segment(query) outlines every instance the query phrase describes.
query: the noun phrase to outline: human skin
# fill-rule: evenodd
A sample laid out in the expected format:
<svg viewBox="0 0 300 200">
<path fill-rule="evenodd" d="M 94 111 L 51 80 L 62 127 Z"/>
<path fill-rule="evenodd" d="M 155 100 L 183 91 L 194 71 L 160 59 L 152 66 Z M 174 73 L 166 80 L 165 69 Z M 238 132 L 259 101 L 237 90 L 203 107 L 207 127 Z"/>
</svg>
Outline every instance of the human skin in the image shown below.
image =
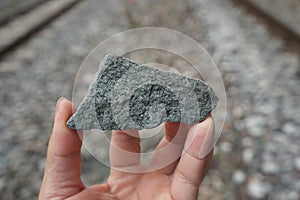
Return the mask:
<svg viewBox="0 0 300 200">
<path fill-rule="evenodd" d="M 190 126 L 182 143 L 184 146 L 179 158 L 167 166 L 155 171 L 143 173 L 129 173 L 118 170 L 118 167 L 123 166 L 137 164 L 139 163 L 139 158 L 124 159 L 124 157 L 117 149 L 136 153 L 140 153 L 140 142 L 139 138 L 125 133 L 124 131 L 113 131 L 112 135 L 110 152 L 111 170 L 107 182 L 90 186 L 85 186 L 81 179 L 81 151 L 82 142 L 78 133 L 66 127 L 66 123 L 72 114 L 72 103 L 64 98 L 60 98 L 57 103 L 54 125 L 48 148 L 46 166 L 43 180 L 39 196 L 39 200 L 50 199 L 68 199 L 72 200 L 87 199 L 91 200 L 95 199 L 111 200 L 109 199 L 132 200 L 160 200 L 172 199 L 175 200 L 190 200 L 197 199 L 200 183 L 208 172 L 212 160 L 213 150 L 210 151 L 207 156 L 203 158 L 198 157 L 201 146 L 207 146 L 207 138 L 213 138 L 213 118 L 210 116 L 203 122 Z M 164 147 L 170 143 L 175 136 L 180 123 L 165 123 L 165 130 L 166 134 L 157 146 L 157 150 Z M 152 161 L 158 163 L 162 155 L 158 153 L 154 153 Z M 168 156 L 175 153 L 171 152 L 165 152 Z"/>
</svg>

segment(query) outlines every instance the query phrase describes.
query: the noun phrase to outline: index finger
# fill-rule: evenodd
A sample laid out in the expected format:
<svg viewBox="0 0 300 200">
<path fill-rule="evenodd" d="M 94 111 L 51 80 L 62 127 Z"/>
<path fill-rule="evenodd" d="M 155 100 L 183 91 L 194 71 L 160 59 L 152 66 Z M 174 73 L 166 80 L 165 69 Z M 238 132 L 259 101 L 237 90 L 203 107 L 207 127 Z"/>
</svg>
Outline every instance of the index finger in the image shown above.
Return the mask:
<svg viewBox="0 0 300 200">
<path fill-rule="evenodd" d="M 211 148 L 213 144 L 214 138 L 214 130 L 213 121 L 212 117 L 208 117 L 205 121 L 194 125 L 190 128 L 182 155 L 173 175 L 172 187 L 171 188 L 173 194 L 180 199 L 196 199 L 198 192 L 199 186 L 201 182 L 206 174 L 208 170 L 212 160 L 213 151 Z M 203 159 L 202 155 L 203 150 L 209 152 Z M 185 191 L 184 193 L 179 191 Z"/>
<path fill-rule="evenodd" d="M 113 131 L 112 132 L 112 136 L 110 146 L 110 163 L 112 168 L 111 172 L 114 173 L 121 171 L 122 167 L 124 169 L 129 167 L 133 167 L 139 165 L 140 161 L 140 141 L 139 134 L 137 130 L 131 130 L 127 131 L 121 130 L 115 130 Z"/>
</svg>

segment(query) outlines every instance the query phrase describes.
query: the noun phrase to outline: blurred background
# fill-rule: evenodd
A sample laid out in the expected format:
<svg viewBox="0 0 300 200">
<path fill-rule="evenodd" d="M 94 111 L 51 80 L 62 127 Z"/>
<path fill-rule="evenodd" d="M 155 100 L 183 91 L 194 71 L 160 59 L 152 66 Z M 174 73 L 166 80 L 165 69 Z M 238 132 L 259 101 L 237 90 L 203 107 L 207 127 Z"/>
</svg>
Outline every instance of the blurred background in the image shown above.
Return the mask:
<svg viewBox="0 0 300 200">
<path fill-rule="evenodd" d="M 222 200 L 255 199 L 286 200 L 300 200 L 300 65 L 299 61 L 300 49 L 300 2 L 296 0 L 190 0 L 186 1 L 176 0 L 169 1 L 165 0 L 109 0 L 0 0 L 0 199 L 37 199 L 45 165 L 45 156 L 52 125 L 56 101 L 61 95 L 71 99 L 73 85 L 76 73 L 82 61 L 97 44 L 113 34 L 136 27 L 151 26 L 166 27 L 185 33 L 201 43 L 208 51 L 221 71 L 226 88 L 228 105 L 228 110 L 223 132 L 216 146 L 212 169 L 199 189 L 199 199 Z M 110 170 L 97 161 L 83 148 L 83 179 L 88 184 L 99 183 L 107 177 Z"/>
</svg>

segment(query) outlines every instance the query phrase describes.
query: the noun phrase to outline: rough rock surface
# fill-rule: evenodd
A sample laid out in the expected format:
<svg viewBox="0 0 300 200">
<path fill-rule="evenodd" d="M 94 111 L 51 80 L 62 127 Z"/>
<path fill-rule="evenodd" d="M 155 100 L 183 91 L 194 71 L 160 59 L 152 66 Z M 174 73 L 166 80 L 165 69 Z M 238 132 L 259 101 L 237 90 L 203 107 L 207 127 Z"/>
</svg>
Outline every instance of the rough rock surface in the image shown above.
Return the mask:
<svg viewBox="0 0 300 200">
<path fill-rule="evenodd" d="M 68 127 L 75 129 L 102 129 L 100 130 L 136 129 L 153 128 L 165 121 L 176 122 L 182 122 L 190 124 L 199 122 L 204 120 L 217 105 L 218 99 L 211 87 L 199 80 L 192 79 L 175 73 L 165 71 L 142 64 L 119 56 L 107 55 L 100 64 L 100 68 L 94 80 L 91 84 L 88 93 L 77 110 L 67 123 Z"/>
</svg>

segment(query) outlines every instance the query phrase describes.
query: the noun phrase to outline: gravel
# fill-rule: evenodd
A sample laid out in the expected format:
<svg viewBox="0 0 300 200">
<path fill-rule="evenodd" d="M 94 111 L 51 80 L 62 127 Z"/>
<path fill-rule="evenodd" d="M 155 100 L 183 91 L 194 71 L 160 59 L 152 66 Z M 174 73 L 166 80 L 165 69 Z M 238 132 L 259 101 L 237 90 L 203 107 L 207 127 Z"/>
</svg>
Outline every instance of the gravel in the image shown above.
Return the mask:
<svg viewBox="0 0 300 200">
<path fill-rule="evenodd" d="M 93 47 L 112 34 L 137 26 L 161 26 L 175 29 L 186 33 L 202 43 L 212 56 L 221 71 L 226 87 L 228 102 L 228 115 L 225 122 L 223 133 L 217 145 L 218 150 L 215 154 L 212 169 L 200 188 L 199 199 L 260 199 L 293 200 L 299 199 L 300 188 L 299 145 L 300 112 L 299 55 L 290 51 L 281 40 L 273 36 L 256 18 L 245 13 L 229 1 L 219 0 L 192 0 L 187 3 L 168 1 L 164 4 L 144 1 L 120 3 L 116 1 L 106 1 L 86 0 L 7 56 L 0 62 L 0 151 L 0 189 L 1 199 L 35 199 L 38 193 L 44 168 L 47 143 L 51 132 L 55 102 L 61 96 L 71 97 L 74 79 L 81 62 Z M 86 184 L 99 183 L 107 177 L 109 169 L 96 161 L 83 148 L 83 179 Z"/>
<path fill-rule="evenodd" d="M 247 189 L 248 193 L 250 196 L 255 198 L 258 199 L 264 198 L 269 192 L 270 190 L 270 185 L 268 183 L 260 181 L 261 180 L 256 179 L 252 179 L 251 181 L 250 179 L 248 186 L 247 184 Z"/>
<path fill-rule="evenodd" d="M 235 184 L 239 185 L 245 182 L 247 177 L 246 173 L 243 171 L 239 169 L 235 171 L 234 172 L 232 176 L 232 180 Z"/>
<path fill-rule="evenodd" d="M 245 194 L 251 199 L 267 198 L 272 199 L 295 199 L 300 192 L 297 185 L 300 176 L 299 169 L 295 163 L 299 155 L 300 149 L 299 145 L 300 139 L 299 131 L 300 119 L 300 112 L 299 55 L 290 53 L 281 40 L 272 36 L 268 30 L 255 18 L 246 14 L 229 1 L 217 1 L 199 0 L 199 15 L 206 30 L 205 37 L 208 41 L 206 47 L 221 70 L 227 87 L 227 94 L 229 105 L 228 110 L 230 117 L 225 124 L 224 132 L 220 139 L 219 146 L 228 141 L 236 145 L 232 148 L 236 156 L 227 156 L 219 152 L 216 156 L 215 164 L 219 170 L 224 166 L 229 169 L 222 169 L 223 173 L 222 177 L 226 180 L 228 176 L 233 177 L 240 173 L 235 167 L 239 165 L 243 166 L 243 171 L 250 177 L 246 182 L 246 191 L 238 186 L 233 193 L 237 193 L 237 199 L 245 199 Z M 231 159 L 233 166 L 223 163 L 226 159 Z M 286 196 L 277 195 L 281 193 L 290 194 Z"/>
</svg>

